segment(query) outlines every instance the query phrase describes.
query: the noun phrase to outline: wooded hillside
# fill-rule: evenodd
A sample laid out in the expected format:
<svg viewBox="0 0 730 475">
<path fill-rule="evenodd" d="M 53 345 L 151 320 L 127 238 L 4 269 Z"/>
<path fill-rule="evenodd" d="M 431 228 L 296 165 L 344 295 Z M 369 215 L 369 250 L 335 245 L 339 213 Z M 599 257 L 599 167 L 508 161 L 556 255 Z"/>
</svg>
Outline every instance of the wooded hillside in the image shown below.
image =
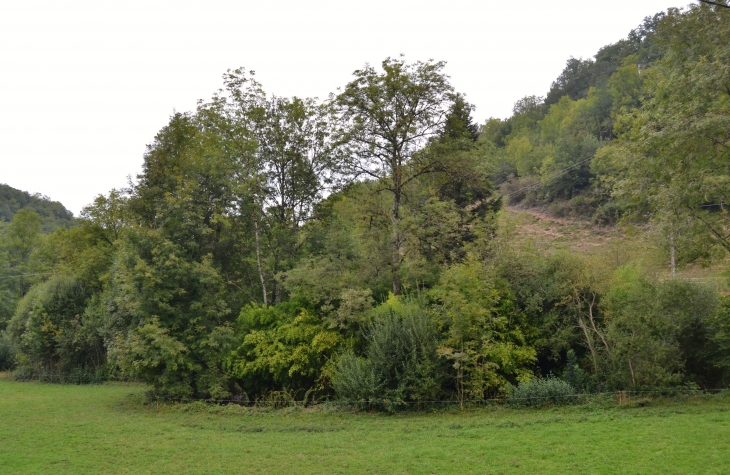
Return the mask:
<svg viewBox="0 0 730 475">
<path fill-rule="evenodd" d="M 73 214 L 64 207 L 61 203 L 51 200 L 47 197 L 38 195 L 32 195 L 27 192 L 16 189 L 4 184 L 0 184 L 0 222 L 8 223 L 11 222 L 16 213 L 25 207 L 37 213 L 41 217 L 42 223 L 42 232 L 49 233 L 60 227 L 68 227 L 73 225 Z"/>
<path fill-rule="evenodd" d="M 531 96 L 517 101 L 513 117 L 474 124 L 466 95 L 453 89 L 444 62 L 387 58 L 378 66 L 365 64 L 338 93 L 323 101 L 267 95 L 253 73 L 242 68 L 226 72 L 221 89 L 191 112 L 174 114 L 146 148 L 143 169 L 132 186 L 96 198 L 83 212 L 78 225 L 41 237 L 37 214 L 19 211 L 8 226 L 1 261 L 7 277 L 0 323 L 0 365 L 14 368 L 16 378 L 82 382 L 113 378 L 147 381 L 155 398 L 252 399 L 274 397 L 340 400 L 387 410 L 445 400 L 464 403 L 503 396 L 531 402 L 538 393 L 562 402 L 580 392 L 688 387 L 719 388 L 730 384 L 730 304 L 721 286 L 675 279 L 676 268 L 727 260 L 730 229 L 726 207 L 730 175 L 730 10 L 702 5 L 649 17 L 625 39 L 601 49 L 593 59 L 571 59 L 544 98 Z M 667 272 L 647 268 L 640 256 L 621 259 L 609 254 L 574 252 L 520 236 L 502 215 L 504 205 L 542 208 L 556 216 L 584 217 L 599 225 L 630 225 L 665 258 Z"/>
</svg>

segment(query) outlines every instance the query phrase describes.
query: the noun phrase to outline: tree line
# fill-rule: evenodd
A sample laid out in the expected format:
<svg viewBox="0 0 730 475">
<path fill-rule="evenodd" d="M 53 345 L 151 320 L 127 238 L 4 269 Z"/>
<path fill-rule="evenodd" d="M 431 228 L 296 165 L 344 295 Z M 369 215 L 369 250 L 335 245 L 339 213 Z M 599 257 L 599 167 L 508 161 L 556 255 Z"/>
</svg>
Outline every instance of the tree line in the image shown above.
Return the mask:
<svg viewBox="0 0 730 475">
<path fill-rule="evenodd" d="M 279 390 L 311 399 L 335 398 L 387 405 L 454 399 L 464 402 L 508 395 L 515 388 L 552 376 L 576 391 L 688 386 L 712 388 L 728 384 L 730 353 L 730 304 L 714 287 L 673 279 L 659 280 L 644 272 L 639 262 L 618 263 L 522 243 L 499 218 L 505 200 L 591 208 L 596 220 L 634 219 L 653 225 L 660 246 L 666 238 L 684 262 L 727 249 L 725 199 L 728 175 L 728 22 L 727 13 L 705 5 L 653 16 L 622 41 L 602 49 L 594 60 L 571 60 L 546 97 L 518 100 L 511 119 L 491 119 L 480 127 L 471 120 L 472 106 L 451 85 L 443 61 L 409 62 L 400 56 L 355 71 L 351 82 L 324 101 L 267 95 L 250 70 L 228 70 L 221 89 L 191 112 L 174 114 L 146 149 L 142 171 L 130 186 L 95 198 L 74 226 L 41 236 L 38 216 L 27 209 L 16 214 L 2 238 L 3 304 L 0 325 L 0 366 L 13 369 L 17 378 L 84 382 L 113 378 L 148 381 L 156 398 L 258 399 Z"/>
</svg>

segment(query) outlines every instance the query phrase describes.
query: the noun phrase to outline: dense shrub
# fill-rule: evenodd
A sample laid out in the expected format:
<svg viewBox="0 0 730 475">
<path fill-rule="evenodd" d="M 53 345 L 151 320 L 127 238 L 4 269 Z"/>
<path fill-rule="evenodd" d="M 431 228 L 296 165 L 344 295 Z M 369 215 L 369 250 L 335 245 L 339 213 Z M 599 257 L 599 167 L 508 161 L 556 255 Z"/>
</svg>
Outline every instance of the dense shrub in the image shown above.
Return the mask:
<svg viewBox="0 0 730 475">
<path fill-rule="evenodd" d="M 0 335 L 0 371 L 4 371 L 12 369 L 15 365 L 15 361 L 17 352 L 17 348 L 7 332 L 1 330 Z"/>
<path fill-rule="evenodd" d="M 335 376 L 333 380 L 333 385 L 339 400 L 351 403 L 362 403 L 366 404 L 383 396 L 384 391 L 383 384 L 370 361 L 351 352 L 347 352 L 340 356 L 337 361 L 335 369 Z"/>
<path fill-rule="evenodd" d="M 567 360 L 562 379 L 570 384 L 576 391 L 584 393 L 589 392 L 594 388 L 594 379 L 592 375 L 580 367 L 577 357 L 574 350 L 570 349 L 567 353 Z"/>
<path fill-rule="evenodd" d="M 518 178 L 511 176 L 508 180 L 500 185 L 500 191 L 507 199 L 507 204 L 512 205 L 520 204 L 524 206 L 533 206 L 539 203 L 538 193 L 540 184 L 539 178 L 531 176 L 527 176 Z"/>
<path fill-rule="evenodd" d="M 26 365 L 19 365 L 13 372 L 13 378 L 17 381 L 37 381 L 47 383 L 82 384 L 96 384 L 104 382 L 108 380 L 109 376 L 106 368 L 89 368 L 75 367 L 64 373 L 57 368 L 51 367 L 33 367 Z"/>
<path fill-rule="evenodd" d="M 444 271 L 438 284 L 429 292 L 439 331 L 442 338 L 438 350 L 439 355 L 449 363 L 449 374 L 455 385 L 457 399 L 462 404 L 467 400 L 479 400 L 504 395 L 507 389 L 516 381 L 531 376 L 537 353 L 524 336 L 533 332 L 525 318 L 524 313 L 517 311 L 514 295 L 506 282 L 493 278 L 489 275 L 490 269 L 472 255 L 465 261 Z"/>
<path fill-rule="evenodd" d="M 509 398 L 510 405 L 517 407 L 541 407 L 553 405 L 563 405 L 574 404 L 576 401 L 576 391 L 574 387 L 566 381 L 553 377 L 539 378 L 519 383 L 513 390 Z"/>
<path fill-rule="evenodd" d="M 708 321 L 708 334 L 710 335 L 711 345 L 704 349 L 712 368 L 721 374 L 721 378 L 713 382 L 716 387 L 726 387 L 730 382 L 730 359 L 726 356 L 730 354 L 730 296 L 723 296 L 721 299 L 721 305 Z"/>
<path fill-rule="evenodd" d="M 333 385 L 340 400 L 366 402 L 371 408 L 390 409 L 410 403 L 422 403 L 439 399 L 442 394 L 443 370 L 444 361 L 439 359 L 437 353 L 438 337 L 429 314 L 415 302 L 404 302 L 393 297 L 387 302 L 376 309 L 374 322 L 366 334 L 367 347 L 363 358 L 351 353 L 344 354 L 337 360 Z"/>
<path fill-rule="evenodd" d="M 557 217 L 584 218 L 589 218 L 593 216 L 598 206 L 598 200 L 591 197 L 586 197 L 578 195 L 568 200 L 564 200 L 556 199 L 549 207 L 550 213 Z"/>
<path fill-rule="evenodd" d="M 599 206 L 595 211 L 592 217 L 592 222 L 595 224 L 605 226 L 615 225 L 619 220 L 626 213 L 629 208 L 628 204 L 619 201 L 611 200 Z"/>
<path fill-rule="evenodd" d="M 16 362 L 23 367 L 21 374 L 32 373 L 34 379 L 43 375 L 42 379 L 63 381 L 73 374 L 96 374 L 105 366 L 105 351 L 101 329 L 104 322 L 86 310 L 91 296 L 88 287 L 82 282 L 74 278 L 63 276 L 56 276 L 51 279 L 34 287 L 20 302 L 13 318 L 9 323 L 7 333 L 17 351 Z"/>
<path fill-rule="evenodd" d="M 124 377 L 134 377 L 152 384 L 156 397 L 176 399 L 199 397 L 220 399 L 228 397 L 234 389 L 222 368 L 233 342 L 230 321 L 232 317 L 226 301 L 226 288 L 223 278 L 210 258 L 189 259 L 189 250 L 157 231 L 140 229 L 126 235 L 126 241 L 121 243 L 110 276 L 110 288 L 107 307 L 110 321 L 115 325 L 115 337 L 107 341 L 109 359 Z"/>
<path fill-rule="evenodd" d="M 275 306 L 246 306 L 241 312 L 236 324 L 234 336 L 236 344 L 226 361 L 226 371 L 244 391 L 252 397 L 258 398 L 265 394 L 289 390 L 311 391 L 313 396 L 322 396 L 326 390 L 327 362 L 344 345 L 344 339 L 338 332 L 328 329 L 319 317 L 294 300 Z"/>
<path fill-rule="evenodd" d="M 617 271 L 612 285 L 604 298 L 603 307 L 607 315 L 606 338 L 611 349 L 608 359 L 608 384 L 615 389 L 670 387 L 691 381 L 713 385 L 720 376 L 713 371 L 713 359 L 712 322 L 719 304 L 716 293 L 709 287 L 701 284 L 677 280 L 659 282 L 647 278 L 637 266 L 626 266 Z"/>
</svg>

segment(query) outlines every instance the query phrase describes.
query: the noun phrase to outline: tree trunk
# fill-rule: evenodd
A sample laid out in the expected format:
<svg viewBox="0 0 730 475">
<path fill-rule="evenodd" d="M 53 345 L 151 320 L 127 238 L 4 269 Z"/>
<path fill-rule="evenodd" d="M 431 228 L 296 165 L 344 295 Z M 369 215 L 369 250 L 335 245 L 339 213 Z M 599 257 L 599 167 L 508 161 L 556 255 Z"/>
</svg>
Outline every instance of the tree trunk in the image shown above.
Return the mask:
<svg viewBox="0 0 730 475">
<path fill-rule="evenodd" d="M 391 264 L 392 276 L 392 290 L 394 295 L 400 295 L 402 291 L 400 279 L 400 243 L 399 226 L 400 218 L 399 214 L 400 198 L 400 189 L 397 188 L 393 195 L 392 222 L 392 260 Z"/>
<path fill-rule="evenodd" d="M 585 323 L 582 318 L 578 315 L 578 324 L 583 332 L 592 357 L 594 369 L 595 374 L 598 374 L 598 368 L 597 357 L 596 352 L 587 327 Z"/>
<path fill-rule="evenodd" d="M 628 358 L 628 363 L 632 380 L 632 387 L 636 387 L 636 382 L 635 375 L 633 367 L 631 360 L 631 358 Z"/>
<path fill-rule="evenodd" d="M 674 280 L 676 273 L 675 249 L 674 238 L 674 233 L 670 233 L 670 256 L 671 276 Z"/>
<path fill-rule="evenodd" d="M 592 310 L 595 305 L 596 297 L 595 291 L 592 295 L 592 300 L 588 307 L 588 315 L 593 331 L 598 335 L 602 342 L 605 348 L 608 355 L 610 356 L 610 351 L 609 346 L 606 339 L 602 333 L 598 329 L 595 323 L 595 319 L 594 319 Z"/>
<path fill-rule="evenodd" d="M 263 304 L 268 306 L 268 301 L 265 280 L 262 269 L 260 251 L 259 228 L 258 215 L 254 221 L 255 233 L 255 242 L 256 248 L 257 266 L 259 275 L 262 287 L 263 299 Z"/>
</svg>

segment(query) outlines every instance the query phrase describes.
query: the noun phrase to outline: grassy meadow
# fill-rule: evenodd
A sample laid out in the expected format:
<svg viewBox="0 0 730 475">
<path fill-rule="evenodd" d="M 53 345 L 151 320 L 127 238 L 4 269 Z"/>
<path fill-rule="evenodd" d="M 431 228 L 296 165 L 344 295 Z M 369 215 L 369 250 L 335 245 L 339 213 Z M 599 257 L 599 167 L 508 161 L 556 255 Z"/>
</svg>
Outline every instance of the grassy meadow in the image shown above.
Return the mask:
<svg viewBox="0 0 730 475">
<path fill-rule="evenodd" d="M 662 400 L 596 404 L 541 410 L 516 410 L 501 408 L 392 415 L 351 413 L 322 409 L 287 409 L 272 411 L 231 406 L 152 406 L 142 404 L 143 386 L 118 384 L 80 386 L 14 382 L 0 377 L 0 473 L 9 474 L 155 473 L 160 474 L 277 473 L 422 473 L 495 474 L 510 473 L 543 474 L 573 473 L 676 474 L 730 472 L 730 396 L 699 397 L 683 401 Z"/>
</svg>

